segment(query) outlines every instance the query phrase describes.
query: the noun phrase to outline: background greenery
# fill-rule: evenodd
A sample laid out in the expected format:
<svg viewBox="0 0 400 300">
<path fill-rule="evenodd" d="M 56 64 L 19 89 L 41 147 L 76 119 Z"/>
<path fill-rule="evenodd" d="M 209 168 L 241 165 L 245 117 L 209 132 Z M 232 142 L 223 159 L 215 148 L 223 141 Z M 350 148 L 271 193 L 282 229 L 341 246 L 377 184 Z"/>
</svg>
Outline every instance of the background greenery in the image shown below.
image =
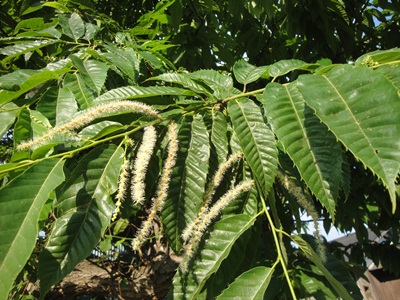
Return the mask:
<svg viewBox="0 0 400 300">
<path fill-rule="evenodd" d="M 22 297 L 26 284 L 39 278 L 42 297 L 99 243 L 104 251 L 114 243 L 125 244 L 127 248 L 151 205 L 135 206 L 127 198 L 116 221 L 111 221 L 120 169 L 124 159 L 133 162 L 145 127 L 155 124 L 159 137 L 146 179 L 146 194 L 150 200 L 155 191 L 166 149 L 166 127 L 172 119 L 179 125 L 179 150 L 167 200 L 158 222 L 163 230 L 153 233 L 145 248 L 159 239 L 179 256 L 186 248 L 180 236 L 185 226 L 194 219 L 202 203 L 204 192 L 217 168 L 232 153 L 243 152 L 244 157 L 226 177 L 215 195 L 215 201 L 232 187 L 246 179 L 255 179 L 254 188 L 233 201 L 205 233 L 187 273 L 178 270 L 170 289 L 170 298 L 223 298 L 241 291 L 250 299 L 277 297 L 360 298 L 354 279 L 363 274 L 366 256 L 395 274 L 399 274 L 398 231 L 399 212 L 397 208 L 400 134 L 399 79 L 399 3 L 387 1 L 198 1 L 82 1 L 2 1 L 0 13 L 0 58 L 1 152 L 0 229 L 3 236 L 0 251 L 0 270 L 6 279 L 0 285 L 1 297 Z M 120 99 L 129 99 L 148 104 L 161 112 L 162 121 L 123 111 L 101 116 L 74 131 L 59 135 L 34 150 L 15 151 L 22 141 L 45 135 L 49 130 L 69 122 L 76 113 Z M 298 235 L 307 225 L 299 219 L 307 209 L 276 174 L 285 174 L 314 208 L 328 232 L 333 226 L 344 232 L 355 230 L 359 242 L 344 249 L 333 243 L 326 243 L 326 260 L 320 259 L 314 236 Z M 377 234 L 389 230 L 391 234 L 380 245 L 369 241 L 367 227 Z M 46 233 L 45 240 L 35 238 L 40 230 Z M 130 254 L 140 261 L 137 253 Z"/>
</svg>

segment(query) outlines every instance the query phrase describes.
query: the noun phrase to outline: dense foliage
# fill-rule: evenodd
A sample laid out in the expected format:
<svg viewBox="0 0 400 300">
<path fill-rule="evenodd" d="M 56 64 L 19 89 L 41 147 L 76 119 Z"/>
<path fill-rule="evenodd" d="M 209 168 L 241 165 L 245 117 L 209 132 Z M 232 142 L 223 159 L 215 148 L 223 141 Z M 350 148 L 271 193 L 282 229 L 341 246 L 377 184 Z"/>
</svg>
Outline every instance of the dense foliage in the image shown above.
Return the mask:
<svg viewBox="0 0 400 300">
<path fill-rule="evenodd" d="M 398 257 L 398 177 L 400 165 L 400 50 L 395 48 L 399 29 L 399 5 L 385 1 L 146 1 L 138 8 L 136 1 L 3 1 L 0 13 L 1 30 L 0 125 L 1 140 L 0 191 L 0 274 L 0 299 L 22 296 L 25 282 L 40 280 L 41 297 L 68 274 L 100 244 L 103 251 L 118 243 L 133 249 L 132 255 L 140 260 L 144 248 L 159 240 L 182 260 L 171 285 L 169 299 L 221 299 L 235 295 L 244 299 L 314 297 L 320 299 L 359 299 L 361 295 L 354 281 L 364 272 L 366 256 L 393 273 L 400 273 L 399 259 L 388 261 L 387 257 Z M 322 220 L 327 232 L 334 226 L 344 232 L 355 230 L 359 242 L 346 249 L 325 241 L 319 234 L 317 220 Z M 378 235 L 390 230 L 391 234 L 379 245 L 369 241 L 367 227 Z M 306 213 L 317 227 L 313 235 L 302 218 Z"/>
</svg>

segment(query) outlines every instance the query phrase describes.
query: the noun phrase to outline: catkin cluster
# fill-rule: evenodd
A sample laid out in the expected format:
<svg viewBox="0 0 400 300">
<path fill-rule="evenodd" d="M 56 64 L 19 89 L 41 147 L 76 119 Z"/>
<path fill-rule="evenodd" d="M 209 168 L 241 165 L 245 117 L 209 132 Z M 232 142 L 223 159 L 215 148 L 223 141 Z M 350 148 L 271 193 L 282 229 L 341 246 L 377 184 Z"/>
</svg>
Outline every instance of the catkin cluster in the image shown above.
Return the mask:
<svg viewBox="0 0 400 300">
<path fill-rule="evenodd" d="M 130 112 L 130 111 L 143 114 L 152 117 L 161 118 L 156 110 L 145 104 L 138 102 L 126 100 L 116 100 L 118 101 L 109 102 L 100 104 L 79 112 L 72 120 L 62 125 L 57 126 L 51 129 L 44 135 L 31 140 L 25 141 L 18 145 L 16 149 L 19 151 L 33 149 L 51 140 L 56 136 L 60 134 L 65 134 L 79 129 L 87 125 L 96 119 L 104 115 L 109 114 L 123 112 Z"/>
<path fill-rule="evenodd" d="M 171 177 L 172 170 L 176 162 L 176 156 L 178 149 L 178 144 L 177 127 L 175 123 L 170 123 L 168 130 L 168 137 L 167 156 L 164 162 L 163 169 L 158 184 L 157 190 L 154 198 L 152 198 L 152 203 L 148 217 L 142 224 L 135 237 L 132 242 L 132 249 L 141 253 L 140 249 L 148 236 L 157 213 L 161 211 L 164 205 L 168 190 Z M 142 142 L 137 155 L 132 173 L 132 198 L 135 203 L 140 204 L 144 202 L 145 197 L 144 193 L 145 187 L 145 175 L 147 171 L 147 167 L 154 149 L 154 146 L 157 138 L 155 128 L 149 126 L 145 131 Z"/>
<path fill-rule="evenodd" d="M 311 217 L 313 221 L 315 232 L 314 230 L 314 235 L 317 241 L 317 247 L 318 253 L 322 261 L 325 261 L 326 257 L 326 250 L 319 232 L 319 225 L 318 220 L 319 216 L 313 205 L 306 197 L 303 192 L 301 188 L 296 185 L 288 176 L 281 171 L 278 170 L 277 177 L 280 182 L 284 188 L 288 191 L 307 212 Z"/>
<path fill-rule="evenodd" d="M 220 165 L 217 171 L 213 177 L 204 195 L 203 204 L 193 222 L 189 224 L 183 232 L 182 235 L 183 240 L 187 243 L 186 251 L 181 265 L 182 271 L 187 271 L 188 263 L 194 254 L 203 234 L 211 223 L 222 211 L 228 205 L 242 193 L 251 189 L 254 183 L 251 179 L 240 183 L 229 190 L 211 206 L 212 198 L 217 188 L 223 180 L 223 177 L 227 170 L 236 162 L 241 159 L 242 155 L 241 153 L 237 153 L 230 156 L 228 160 Z"/>
</svg>

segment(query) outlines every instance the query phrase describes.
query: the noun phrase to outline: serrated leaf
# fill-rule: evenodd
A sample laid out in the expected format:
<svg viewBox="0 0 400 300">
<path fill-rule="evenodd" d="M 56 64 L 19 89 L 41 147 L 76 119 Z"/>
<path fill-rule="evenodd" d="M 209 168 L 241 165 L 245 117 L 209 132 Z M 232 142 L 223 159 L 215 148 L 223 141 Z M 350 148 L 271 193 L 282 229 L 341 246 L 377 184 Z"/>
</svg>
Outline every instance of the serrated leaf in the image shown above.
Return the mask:
<svg viewBox="0 0 400 300">
<path fill-rule="evenodd" d="M 199 253 L 194 259 L 193 263 L 190 267 L 190 271 L 184 274 L 179 268 L 173 280 L 173 285 L 167 299 L 195 299 L 202 289 L 209 277 L 216 272 L 224 259 L 228 256 L 233 245 L 242 234 L 253 225 L 255 218 L 245 215 L 235 215 L 223 219 L 218 222 L 212 227 L 211 231 Z"/>
<path fill-rule="evenodd" d="M 83 130 L 79 132 L 79 137 L 83 139 L 97 139 L 108 134 L 116 131 L 117 130 L 121 129 L 122 125 L 120 123 L 112 121 L 103 121 L 92 125 L 86 126 Z"/>
<path fill-rule="evenodd" d="M 134 84 L 137 80 L 138 75 L 139 77 L 139 59 L 135 53 L 131 53 L 126 49 L 120 49 L 112 45 L 105 45 L 105 47 L 109 52 L 101 54 L 110 61 L 110 63 L 117 68 L 126 76 L 131 79 Z"/>
<path fill-rule="evenodd" d="M 94 101 L 94 96 L 92 92 L 90 90 L 87 85 L 79 74 L 73 73 L 75 74 L 66 74 L 64 81 L 64 87 L 68 88 L 74 95 L 77 103 L 78 103 L 81 110 L 86 109 L 92 106 Z"/>
<path fill-rule="evenodd" d="M 260 266 L 252 269 L 245 272 L 235 279 L 236 280 L 216 298 L 217 300 L 230 299 L 239 299 L 243 300 L 247 299 L 252 300 L 257 299 L 262 299 L 271 279 L 274 270 L 266 267 Z"/>
<path fill-rule="evenodd" d="M 79 73 L 87 84 L 93 90 L 99 95 L 100 91 L 104 84 L 107 77 L 107 73 L 108 67 L 105 63 L 95 60 L 87 60 L 83 61 L 78 57 L 74 55 L 71 55 L 70 58 L 74 66 L 78 69 Z"/>
<path fill-rule="evenodd" d="M 97 103 L 101 102 L 106 101 L 106 102 L 120 99 L 131 99 L 144 98 L 162 95 L 166 95 L 187 96 L 194 95 L 193 93 L 187 90 L 182 89 L 178 88 L 161 86 L 148 87 L 130 86 L 122 87 L 110 90 L 95 99 Z"/>
<path fill-rule="evenodd" d="M 55 80 L 59 78 L 59 73 L 48 70 L 42 69 L 42 70 L 33 72 L 26 70 L 16 73 L 21 76 L 27 79 L 19 84 L 19 90 L 15 91 L 0 90 L 0 104 L 7 103 L 19 97 L 25 93 L 33 89 L 41 84 L 45 82 L 53 79 Z"/>
<path fill-rule="evenodd" d="M 317 254 L 316 254 L 312 248 L 302 237 L 294 234 L 291 238 L 297 245 L 305 256 L 311 261 L 315 264 L 335 290 L 341 298 L 345 300 L 348 299 L 350 300 L 353 299 L 341 283 L 334 278 L 331 273 L 327 270 Z"/>
<path fill-rule="evenodd" d="M 246 159 L 264 194 L 267 195 L 275 178 L 277 167 L 277 153 L 274 135 L 264 122 L 260 109 L 254 102 L 246 98 L 240 98 L 242 99 L 229 101 L 228 110 L 234 130 L 237 136 L 245 158 Z"/>
<path fill-rule="evenodd" d="M 1 119 L 0 128 L 0 136 L 3 137 L 3 136 L 12 125 L 15 121 L 20 109 L 18 106 L 13 103 L 8 103 L 0 107 L 0 121 Z"/>
<path fill-rule="evenodd" d="M 59 193 L 56 206 L 59 218 L 54 222 L 45 247 L 39 257 L 39 276 L 41 284 L 41 294 L 44 296 L 51 286 L 59 281 L 74 269 L 75 265 L 87 257 L 98 242 L 105 229 L 108 225 L 114 208 L 111 196 L 117 188 L 118 175 L 122 160 L 123 150 L 112 145 L 97 148 L 82 158 Z"/>
<path fill-rule="evenodd" d="M 355 67 L 346 65 L 336 67 L 321 76 L 306 75 L 300 76 L 296 86 L 302 94 L 306 102 L 315 110 L 316 114 L 328 127 L 353 155 L 382 180 L 390 195 L 394 212 L 396 208 L 395 181 L 398 175 L 400 164 L 400 118 L 400 114 L 392 113 L 400 111 L 399 91 L 383 74 L 364 67 Z"/>
<path fill-rule="evenodd" d="M 270 77 L 274 77 L 275 78 L 286 74 L 292 71 L 297 70 L 311 70 L 316 68 L 320 65 L 316 64 L 313 64 L 307 63 L 303 61 L 295 59 L 291 59 L 293 60 L 281 60 L 275 63 L 270 66 L 268 71 Z"/>
<path fill-rule="evenodd" d="M 221 112 L 217 111 L 213 111 L 212 116 L 212 122 L 211 135 L 212 147 L 214 147 L 216 153 L 218 165 L 226 161 L 228 155 L 228 151 L 227 122 L 226 117 Z"/>
<path fill-rule="evenodd" d="M 0 230 L 2 237 L 0 247 L 0 271 L 2 275 L 2 279 L 0 282 L 0 298 L 6 299 L 9 291 L 10 291 L 17 276 L 24 266 L 31 254 L 34 248 L 38 234 L 38 220 L 43 206 L 51 193 L 56 187 L 62 183 L 64 179 L 63 168 L 64 161 L 57 159 L 46 159 L 33 166 L 10 182 L 0 190 Z"/>
<path fill-rule="evenodd" d="M 202 203 L 208 171 L 210 154 L 209 138 L 207 129 L 200 115 L 196 115 L 194 119 L 188 118 L 184 118 L 178 137 L 180 142 L 179 147 L 179 153 L 188 153 L 181 158 L 178 154 L 178 159 L 172 175 L 169 193 L 163 212 L 163 223 L 172 248 L 178 253 L 182 244 L 180 236 L 187 224 L 194 220 L 198 210 Z"/>
<path fill-rule="evenodd" d="M 258 67 L 250 64 L 244 60 L 240 60 L 234 64 L 233 69 L 234 75 L 237 81 L 242 84 L 246 85 L 259 79 L 264 72 L 270 67 L 266 66 Z"/>
<path fill-rule="evenodd" d="M 69 17 L 65 15 L 60 15 L 59 18 L 59 23 L 62 28 L 64 34 L 66 35 L 75 41 L 78 41 L 85 33 L 85 26 L 83 21 L 79 15 L 80 14 L 78 14 L 74 12 Z"/>
<path fill-rule="evenodd" d="M 199 80 L 203 82 L 214 91 L 214 96 L 218 99 L 223 99 L 228 97 L 232 94 L 233 88 L 233 81 L 231 77 L 227 75 L 222 74 L 215 70 L 201 70 L 188 74 L 189 77 L 195 80 Z"/>
<path fill-rule="evenodd" d="M 336 171 L 341 169 L 342 161 L 342 156 L 341 145 L 337 142 L 335 137 L 324 124 L 320 123 L 319 119 L 314 115 L 312 111 L 304 102 L 302 96 L 292 84 L 286 85 L 281 85 L 277 83 L 269 83 L 260 99 L 264 107 L 264 112 L 275 134 L 283 146 L 285 151 L 289 156 L 297 168 L 302 178 L 307 185 L 320 202 L 325 206 L 332 217 L 334 217 L 336 202 L 339 190 L 339 185 L 341 178 L 340 173 Z"/>
<path fill-rule="evenodd" d="M 171 73 L 164 73 L 166 74 L 162 74 L 155 77 L 150 78 L 150 80 L 162 80 L 162 81 L 174 83 L 179 84 L 191 90 L 196 93 L 208 95 L 212 95 L 212 90 L 202 83 L 190 78 L 187 74 Z"/>
<path fill-rule="evenodd" d="M 35 51 L 41 48 L 52 44 L 56 42 L 55 40 L 43 39 L 38 39 L 38 40 L 27 42 L 18 43 L 14 45 L 10 46 L 7 46 L 1 49 L 0 50 L 0 55 L 3 55 L 8 56 L 1 61 L 3 65 L 8 62 L 17 57 L 26 53 Z"/>
</svg>

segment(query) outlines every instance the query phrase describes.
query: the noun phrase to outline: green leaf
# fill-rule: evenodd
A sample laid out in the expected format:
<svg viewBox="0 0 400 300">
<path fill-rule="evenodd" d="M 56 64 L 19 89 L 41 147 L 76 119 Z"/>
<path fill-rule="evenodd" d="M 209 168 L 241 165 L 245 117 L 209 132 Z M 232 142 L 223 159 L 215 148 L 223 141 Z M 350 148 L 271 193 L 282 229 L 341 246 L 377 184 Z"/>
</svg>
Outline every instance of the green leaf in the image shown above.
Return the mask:
<svg viewBox="0 0 400 300">
<path fill-rule="evenodd" d="M 17 276 L 24 266 L 31 254 L 34 248 L 38 234 L 38 220 L 43 206 L 51 193 L 56 187 L 62 183 L 64 179 L 63 168 L 64 161 L 57 159 L 47 159 L 38 163 L 30 168 L 10 182 L 0 190 L 0 230 L 2 237 L 0 247 L 0 271 L 2 275 L 2 279 L 0 282 L 0 299 L 6 299 L 9 291 L 10 291 Z"/>
<path fill-rule="evenodd" d="M 24 54 L 29 52 L 33 52 L 41 48 L 52 44 L 56 42 L 55 40 L 43 39 L 38 39 L 34 41 L 25 42 L 16 44 L 11 46 L 7 46 L 3 48 L 0 49 L 0 55 L 3 55 L 8 56 L 1 61 L 2 65 L 4 65 L 8 62 Z"/>
<path fill-rule="evenodd" d="M 307 298 L 311 297 L 315 299 L 325 299 L 327 300 L 336 299 L 337 297 L 325 283 L 312 273 L 301 271 L 300 270 L 296 277 L 297 277 L 300 282 L 299 283 L 304 290 L 303 295 L 306 299 Z M 308 266 L 307 264 L 307 268 L 312 269 L 317 268 L 314 266 Z"/>
<path fill-rule="evenodd" d="M 31 69 L 28 73 L 26 69 L 18 73 L 17 76 L 22 75 L 25 80 L 19 84 L 19 90 L 15 91 L 0 90 L 0 104 L 6 103 L 11 101 L 19 97 L 25 93 L 33 89 L 43 83 L 52 79 L 56 80 L 59 78 L 59 74 L 50 70 L 42 69 L 43 70 L 31 72 L 33 71 Z"/>
<path fill-rule="evenodd" d="M 259 79 L 263 73 L 265 73 L 268 68 L 267 66 L 257 67 L 250 64 L 244 60 L 238 60 L 233 67 L 233 72 L 236 79 L 239 83 L 246 85 Z"/>
<path fill-rule="evenodd" d="M 336 202 L 339 191 L 339 184 L 341 179 L 340 172 L 336 171 L 341 169 L 342 161 L 342 156 L 341 145 L 337 142 L 335 137 L 324 124 L 320 123 L 319 119 L 314 115 L 312 111 L 304 102 L 302 96 L 292 84 L 286 85 L 281 85 L 277 83 L 270 83 L 267 86 L 260 100 L 264 107 L 264 112 L 273 131 L 296 166 L 302 178 L 313 193 L 321 203 L 325 206 L 332 217 L 334 217 Z"/>
<path fill-rule="evenodd" d="M 211 136 L 212 146 L 216 153 L 217 160 L 219 165 L 227 160 L 228 151 L 227 120 L 223 113 L 219 111 L 213 111 L 212 116 L 212 121 Z"/>
<path fill-rule="evenodd" d="M 255 218 L 245 215 L 236 215 L 222 219 L 213 226 L 209 235 L 204 243 L 200 245 L 201 249 L 199 254 L 194 257 L 193 265 L 189 265 L 190 271 L 184 274 L 180 268 L 173 279 L 173 285 L 168 296 L 169 299 L 196 299 L 209 277 L 217 271 L 222 262 L 229 254 L 233 245 L 240 236 L 249 228 L 253 225 Z"/>
<path fill-rule="evenodd" d="M 222 74 L 215 70 L 201 70 L 189 74 L 190 77 L 195 80 L 199 80 L 203 82 L 214 91 L 214 95 L 216 98 L 221 100 L 230 96 L 231 96 L 233 89 L 233 81 L 231 77 L 227 75 Z"/>
<path fill-rule="evenodd" d="M 239 299 L 243 300 L 247 299 L 251 300 L 256 299 L 262 299 L 271 279 L 274 270 L 266 267 L 260 266 L 252 269 L 245 272 L 235 279 L 236 280 L 216 298 L 217 300 L 230 299 Z"/>
<path fill-rule="evenodd" d="M 169 193 L 163 213 L 163 222 L 172 247 L 176 253 L 179 251 L 181 246 L 180 236 L 187 224 L 193 221 L 203 201 L 203 196 L 205 188 L 209 165 L 210 152 L 209 137 L 206 127 L 200 115 L 196 115 L 192 121 L 188 117 L 182 121 L 188 124 L 182 124 L 178 137 L 180 142 L 180 146 L 179 153 L 188 153 L 184 158 L 179 159 L 180 155 L 178 155 L 177 163 L 172 175 Z"/>
<path fill-rule="evenodd" d="M 187 90 L 182 89 L 173 87 L 158 86 L 150 87 L 128 86 L 124 86 L 126 87 L 122 87 L 110 90 L 95 99 L 97 103 L 105 101 L 110 101 L 122 99 L 131 99 L 144 98 L 162 95 L 174 95 L 181 96 L 179 95 L 188 96 L 193 95 L 193 93 Z"/>
<path fill-rule="evenodd" d="M 395 64 L 399 65 L 400 61 L 400 49 L 398 48 L 393 48 L 395 49 L 383 50 L 379 50 L 371 52 L 370 52 L 359 57 L 355 62 L 355 66 L 367 65 L 368 66 L 373 67 L 377 67 L 377 66 L 390 63 L 391 64 Z"/>
<path fill-rule="evenodd" d="M 281 60 L 275 63 L 270 66 L 268 72 L 269 72 L 269 76 L 274 78 L 285 75 L 286 74 L 292 71 L 297 70 L 311 70 L 315 69 L 320 65 L 316 64 L 312 64 L 306 63 L 303 61 L 295 59 L 291 59 L 293 60 Z"/>
<path fill-rule="evenodd" d="M 348 299 L 350 300 L 353 299 L 341 283 L 334 278 L 331 273 L 327 270 L 317 254 L 316 254 L 312 248 L 302 237 L 297 235 L 298 236 L 291 236 L 291 238 L 298 246 L 302 252 L 309 260 L 313 262 L 322 273 L 332 286 L 341 298 L 345 300 Z"/>
<path fill-rule="evenodd" d="M 315 111 L 317 115 L 354 156 L 382 180 L 390 195 L 394 212 L 396 208 L 395 181 L 398 175 L 400 164 L 399 142 L 400 138 L 400 115 L 392 112 L 400 111 L 399 91 L 386 76 L 379 72 L 363 67 L 355 67 L 346 65 L 336 67 L 321 76 L 306 75 L 300 76 L 297 85 L 305 100 Z"/>
<path fill-rule="evenodd" d="M 73 64 L 78 70 L 80 75 L 92 90 L 96 92 L 98 96 L 105 82 L 107 75 L 108 66 L 104 63 L 96 60 L 88 60 L 82 61 L 78 56 L 72 55 L 68 58 L 70 58 Z"/>
<path fill-rule="evenodd" d="M 58 282 L 74 269 L 77 264 L 88 256 L 98 242 L 109 222 L 114 208 L 111 196 L 117 188 L 119 170 L 122 163 L 123 150 L 112 145 L 97 148 L 82 158 L 57 196 L 58 200 L 56 206 L 59 218 L 54 222 L 45 247 L 39 257 L 39 276 L 41 284 L 41 292 L 43 297 L 53 284 Z"/>
<path fill-rule="evenodd" d="M 85 33 L 85 26 L 83 21 L 80 16 L 76 13 L 75 12 L 71 14 L 69 18 L 65 15 L 60 15 L 59 18 L 59 23 L 62 28 L 64 34 L 66 35 L 75 41 L 78 41 Z"/>
<path fill-rule="evenodd" d="M 197 80 L 190 78 L 190 76 L 186 74 L 172 73 L 164 73 L 166 74 L 162 74 L 155 77 L 150 78 L 150 80 L 162 80 L 162 81 L 174 83 L 179 84 L 191 90 L 196 93 L 208 95 L 212 95 L 212 90 L 206 86 L 206 85 L 201 82 L 198 82 Z"/>
<path fill-rule="evenodd" d="M 0 124 L 0 136 L 2 137 L 12 125 L 15 121 L 20 109 L 18 106 L 13 103 L 8 103 L 0 107 L 0 120 L 2 120 Z"/>
<path fill-rule="evenodd" d="M 121 129 L 122 125 L 120 123 L 112 121 L 103 121 L 92 125 L 86 126 L 83 130 L 79 132 L 79 137 L 85 139 L 97 139 L 114 132 Z"/>
<path fill-rule="evenodd" d="M 77 103 L 78 103 L 81 110 L 86 109 L 92 106 L 94 101 L 94 96 L 80 75 L 80 74 L 75 73 L 73 74 L 66 74 L 64 81 L 64 87 L 68 88 L 74 95 Z"/>
<path fill-rule="evenodd" d="M 129 51 L 129 49 L 120 49 L 112 45 L 105 45 L 105 48 L 110 52 L 101 54 L 108 60 L 111 65 L 111 69 L 113 65 L 120 70 L 123 74 L 132 80 L 132 84 L 136 82 L 139 75 L 139 67 L 140 61 L 136 52 L 132 51 Z"/>
<path fill-rule="evenodd" d="M 274 181 L 277 168 L 277 153 L 274 135 L 265 123 L 259 107 L 252 101 L 246 98 L 240 98 L 242 99 L 229 101 L 228 110 L 234 130 L 238 138 L 239 143 L 246 159 L 264 194 L 267 195 Z"/>
</svg>

